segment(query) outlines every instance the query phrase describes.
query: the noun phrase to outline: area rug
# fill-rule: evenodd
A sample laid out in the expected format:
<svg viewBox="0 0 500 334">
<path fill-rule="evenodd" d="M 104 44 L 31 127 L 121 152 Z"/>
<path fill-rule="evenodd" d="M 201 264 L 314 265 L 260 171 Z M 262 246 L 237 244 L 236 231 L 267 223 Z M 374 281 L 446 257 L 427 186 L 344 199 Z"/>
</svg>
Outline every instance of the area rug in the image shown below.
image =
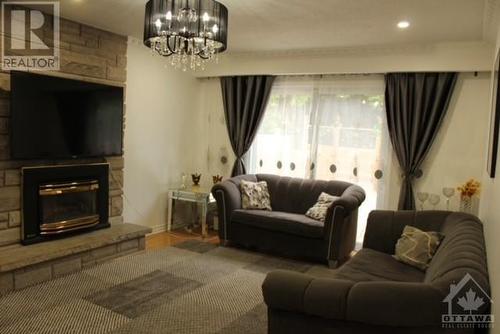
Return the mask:
<svg viewBox="0 0 500 334">
<path fill-rule="evenodd" d="M 198 333 L 251 334 L 267 333 L 267 314 L 261 291 L 261 285 L 267 273 L 276 269 L 286 269 L 318 275 L 329 275 L 329 270 L 325 267 L 261 254 L 234 248 L 220 247 L 194 240 L 156 251 L 145 251 L 116 259 L 76 273 L 0 297 L 0 333 L 135 333 L 179 333 L 194 334 Z"/>
</svg>

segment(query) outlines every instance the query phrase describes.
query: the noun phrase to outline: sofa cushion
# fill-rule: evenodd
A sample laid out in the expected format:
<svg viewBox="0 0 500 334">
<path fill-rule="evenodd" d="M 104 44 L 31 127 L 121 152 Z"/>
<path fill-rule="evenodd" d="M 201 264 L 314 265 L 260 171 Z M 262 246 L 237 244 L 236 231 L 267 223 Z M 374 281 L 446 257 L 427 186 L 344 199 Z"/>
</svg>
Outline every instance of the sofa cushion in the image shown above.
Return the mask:
<svg viewBox="0 0 500 334">
<path fill-rule="evenodd" d="M 263 181 L 257 182 L 252 182 L 241 180 L 240 187 L 241 194 L 242 198 L 241 200 L 243 209 L 255 209 L 272 210 L 270 201 L 270 197 L 267 185 L 267 182 Z"/>
<path fill-rule="evenodd" d="M 334 278 L 350 280 L 358 282 L 369 281 L 391 281 L 414 282 L 422 282 L 425 276 L 424 272 L 400 262 L 393 258 L 391 255 L 370 249 L 365 248 L 357 252 L 354 257 L 338 269 L 334 274 Z"/>
<path fill-rule="evenodd" d="M 431 231 L 425 232 L 415 227 L 407 225 L 404 229 L 401 237 L 397 242 L 395 248 L 395 253 L 394 257 L 399 261 L 425 271 L 427 269 L 428 265 L 435 253 L 443 237 L 442 233 Z"/>
<path fill-rule="evenodd" d="M 340 198 L 337 196 L 333 196 L 324 192 L 322 192 L 318 198 L 317 202 L 310 208 L 308 210 L 305 215 L 310 218 L 324 222 L 326 218 L 327 212 L 329 208 L 335 200 Z"/>
<path fill-rule="evenodd" d="M 232 222 L 248 225 L 263 229 L 302 236 L 312 238 L 322 238 L 324 223 L 307 217 L 302 214 L 298 214 L 276 211 L 248 210 L 239 209 L 232 212 L 231 221 Z"/>
</svg>

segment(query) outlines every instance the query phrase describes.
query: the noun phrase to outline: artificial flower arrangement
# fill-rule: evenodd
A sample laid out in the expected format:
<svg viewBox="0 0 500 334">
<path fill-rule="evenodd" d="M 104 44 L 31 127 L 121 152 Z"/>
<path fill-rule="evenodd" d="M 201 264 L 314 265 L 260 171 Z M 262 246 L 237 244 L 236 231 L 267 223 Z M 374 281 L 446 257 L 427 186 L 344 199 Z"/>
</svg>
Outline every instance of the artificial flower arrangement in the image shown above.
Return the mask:
<svg viewBox="0 0 500 334">
<path fill-rule="evenodd" d="M 480 182 L 474 179 L 470 179 L 464 184 L 456 188 L 461 193 L 461 197 L 472 197 L 480 192 L 480 186 L 481 186 Z"/>
</svg>

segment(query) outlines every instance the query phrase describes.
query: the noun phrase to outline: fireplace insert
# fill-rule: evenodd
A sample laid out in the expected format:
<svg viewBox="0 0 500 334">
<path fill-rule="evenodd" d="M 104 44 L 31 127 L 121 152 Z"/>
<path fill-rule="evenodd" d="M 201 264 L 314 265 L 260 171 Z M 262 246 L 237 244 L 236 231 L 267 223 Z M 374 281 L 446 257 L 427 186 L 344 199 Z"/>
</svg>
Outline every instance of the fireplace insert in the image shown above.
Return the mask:
<svg viewBox="0 0 500 334">
<path fill-rule="evenodd" d="M 29 244 L 80 232 L 92 230 L 109 226 L 108 217 L 108 203 L 109 193 L 108 176 L 109 168 L 108 164 L 91 164 L 87 165 L 81 165 L 23 168 L 23 198 L 22 244 Z"/>
</svg>

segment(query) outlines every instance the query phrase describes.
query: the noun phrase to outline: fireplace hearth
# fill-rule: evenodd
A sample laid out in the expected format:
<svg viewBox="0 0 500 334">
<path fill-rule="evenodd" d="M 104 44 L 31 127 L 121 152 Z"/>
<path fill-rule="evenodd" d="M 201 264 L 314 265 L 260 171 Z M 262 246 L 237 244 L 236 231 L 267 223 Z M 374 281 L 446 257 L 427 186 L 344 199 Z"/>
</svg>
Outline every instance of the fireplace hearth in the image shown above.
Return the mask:
<svg viewBox="0 0 500 334">
<path fill-rule="evenodd" d="M 23 168 L 22 233 L 22 244 L 30 244 L 110 226 L 108 220 L 108 201 L 109 195 L 108 172 L 109 168 L 108 164 L 96 164 Z"/>
</svg>

